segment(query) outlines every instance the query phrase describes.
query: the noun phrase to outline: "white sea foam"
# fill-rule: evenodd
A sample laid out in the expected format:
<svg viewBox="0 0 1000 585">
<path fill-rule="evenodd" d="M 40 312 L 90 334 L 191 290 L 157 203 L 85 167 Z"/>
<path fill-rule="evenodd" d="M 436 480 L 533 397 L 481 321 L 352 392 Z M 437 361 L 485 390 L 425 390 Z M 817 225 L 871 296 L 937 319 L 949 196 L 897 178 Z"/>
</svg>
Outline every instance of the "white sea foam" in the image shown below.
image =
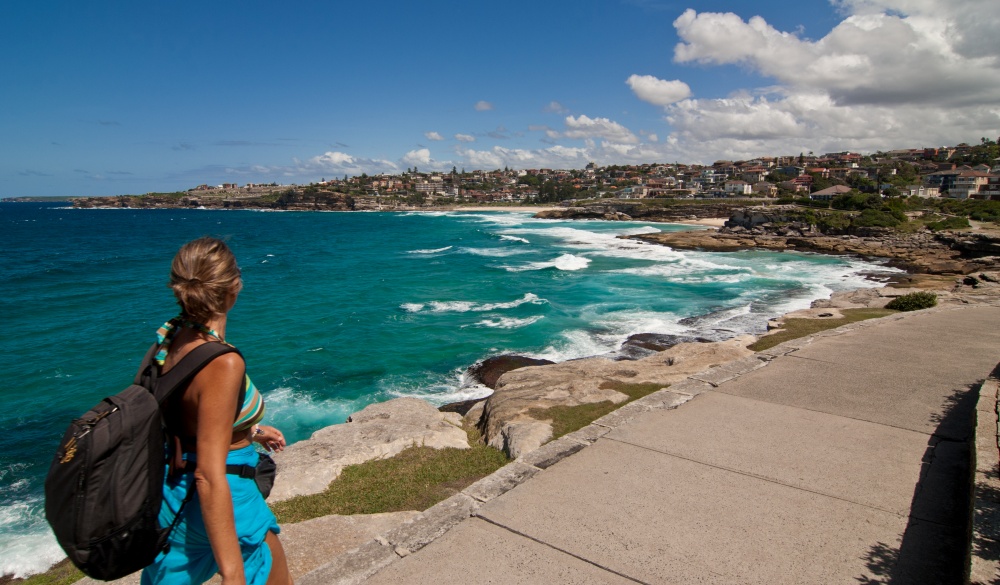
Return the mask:
<svg viewBox="0 0 1000 585">
<path fill-rule="evenodd" d="M 620 231 L 618 235 L 637 235 L 655 233 L 660 233 L 662 230 L 652 226 L 638 226 L 640 227 L 630 228 Z"/>
<path fill-rule="evenodd" d="M 499 317 L 493 318 L 487 318 L 476 323 L 475 326 L 504 329 L 515 329 L 527 326 L 532 324 L 543 318 L 543 316 L 532 316 L 534 317 L 522 318 Z"/>
<path fill-rule="evenodd" d="M 506 257 L 528 253 L 531 251 L 516 247 L 509 247 L 507 248 L 461 248 L 461 252 L 479 256 L 492 257 Z"/>
<path fill-rule="evenodd" d="M 436 217 L 442 217 L 456 215 L 454 212 L 444 211 L 408 211 L 406 212 L 401 212 L 401 215 L 408 216 Z"/>
<path fill-rule="evenodd" d="M 501 235 L 500 238 L 502 240 L 509 241 L 522 242 L 520 243 L 530 244 L 530 241 L 524 238 L 515 236 L 507 235 Z"/>
<path fill-rule="evenodd" d="M 497 303 L 479 303 L 468 301 L 433 301 L 426 303 L 407 303 L 400 306 L 404 311 L 413 313 L 420 312 L 425 310 L 436 313 L 456 312 L 460 313 L 471 312 L 483 312 L 516 308 L 524 304 L 545 304 L 549 301 L 540 298 L 533 293 L 526 293 L 522 298 L 513 301 Z"/>
<path fill-rule="evenodd" d="M 564 254 L 548 262 L 533 262 L 518 266 L 502 266 L 503 269 L 512 272 L 517 272 L 541 270 L 552 268 L 565 271 L 575 271 L 585 269 L 593 261 L 589 258 L 570 254 Z"/>
<path fill-rule="evenodd" d="M 534 223 L 547 220 L 537 220 L 532 217 L 533 212 L 502 212 L 504 213 L 464 214 L 457 214 L 456 217 L 467 218 L 473 219 L 481 223 L 488 223 L 503 227 Z"/>
<path fill-rule="evenodd" d="M 552 344 L 540 351 L 526 354 L 530 357 L 549 360 L 555 362 L 560 362 L 608 353 L 616 349 L 616 340 L 601 337 L 585 330 L 576 330 L 567 330 L 560 333 L 560 338 Z"/>
<path fill-rule="evenodd" d="M 447 246 L 442 248 L 432 249 L 423 249 L 413 250 L 406 252 L 409 254 L 416 254 L 427 255 L 439 253 L 449 250 L 453 248 L 453 246 Z"/>
<path fill-rule="evenodd" d="M 595 319 L 593 323 L 607 329 L 609 333 L 601 334 L 601 338 L 609 342 L 622 341 L 630 335 L 642 333 L 677 334 L 690 333 L 690 328 L 678 323 L 679 317 L 674 313 L 637 310 L 628 310 L 606 313 Z"/>
<path fill-rule="evenodd" d="M 12 574 L 16 577 L 24 577 L 45 571 L 65 556 L 44 518 L 42 496 L 12 497 L 8 494 L 12 491 L 24 493 L 28 488 L 20 481 L 4 490 L 4 504 L 0 505 L 0 575 Z"/>
<path fill-rule="evenodd" d="M 594 232 L 571 227 L 560 226 L 548 228 L 508 230 L 504 233 L 519 234 L 533 234 L 557 238 L 562 246 L 583 250 L 588 250 L 590 255 L 597 256 L 662 262 L 681 261 L 688 262 L 694 265 L 705 262 L 706 267 L 714 267 L 713 263 L 707 260 L 708 256 L 697 253 L 676 251 L 669 247 L 636 240 L 622 239 L 617 236 L 642 233 L 652 233 L 659 230 L 653 228 L 639 227 L 627 230 Z"/>
<path fill-rule="evenodd" d="M 466 374 L 465 370 L 455 370 L 447 375 L 438 375 L 426 380 L 419 382 L 390 379 L 381 381 L 381 390 L 388 398 L 411 397 L 422 399 L 436 406 L 469 400 L 484 398 L 492 394 L 493 390 L 479 383 L 473 383 Z"/>
</svg>

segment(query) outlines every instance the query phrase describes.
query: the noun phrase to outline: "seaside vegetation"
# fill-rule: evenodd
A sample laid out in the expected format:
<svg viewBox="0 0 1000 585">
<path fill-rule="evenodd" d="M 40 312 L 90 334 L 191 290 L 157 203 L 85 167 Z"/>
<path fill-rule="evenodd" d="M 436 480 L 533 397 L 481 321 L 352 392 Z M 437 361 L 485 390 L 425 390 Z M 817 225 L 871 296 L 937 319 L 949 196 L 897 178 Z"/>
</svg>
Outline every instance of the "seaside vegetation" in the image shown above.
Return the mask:
<svg viewBox="0 0 1000 585">
<path fill-rule="evenodd" d="M 470 449 L 445 448 L 441 449 L 415 445 L 392 457 L 345 467 L 340 475 L 324 492 L 297 497 L 270 505 L 280 523 L 293 523 L 333 514 L 370 514 L 414 510 L 424 510 L 449 497 L 507 464 L 510 460 L 504 453 L 483 443 L 479 431 L 468 424 L 465 428 L 469 438 Z"/>
<path fill-rule="evenodd" d="M 812 319 L 802 318 L 793 318 L 785 320 L 782 328 L 760 338 L 747 348 L 754 351 L 763 351 L 786 341 L 796 339 L 851 323 L 876 318 L 884 317 L 898 312 L 890 309 L 858 308 L 858 309 L 842 309 L 843 318 Z"/>
<path fill-rule="evenodd" d="M 937 302 L 937 296 L 932 292 L 922 291 L 902 295 L 889 302 L 885 307 L 888 309 L 905 312 L 910 311 L 920 310 L 936 306 Z"/>
<path fill-rule="evenodd" d="M 17 578 L 0 578 L 0 582 L 4 585 L 69 585 L 82 579 L 85 575 L 74 566 L 67 558 L 53 566 L 45 572 L 33 575 L 23 579 Z"/>
</svg>

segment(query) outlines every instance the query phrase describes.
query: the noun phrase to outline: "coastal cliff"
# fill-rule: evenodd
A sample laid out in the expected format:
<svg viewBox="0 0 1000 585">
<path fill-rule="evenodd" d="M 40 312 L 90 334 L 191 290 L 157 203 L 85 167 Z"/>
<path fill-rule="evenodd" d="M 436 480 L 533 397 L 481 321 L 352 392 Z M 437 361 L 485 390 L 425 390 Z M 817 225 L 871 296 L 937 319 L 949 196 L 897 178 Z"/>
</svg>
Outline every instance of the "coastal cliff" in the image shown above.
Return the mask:
<svg viewBox="0 0 1000 585">
<path fill-rule="evenodd" d="M 77 208 L 121 208 L 144 209 L 157 208 L 174 209 L 195 208 L 218 209 L 252 209 L 314 211 L 352 211 L 356 209 L 355 199 L 345 194 L 327 191 L 317 191 L 289 189 L 283 192 L 258 196 L 240 197 L 203 196 L 195 194 L 152 194 L 137 196 L 88 197 L 73 199 L 73 206 Z"/>
</svg>

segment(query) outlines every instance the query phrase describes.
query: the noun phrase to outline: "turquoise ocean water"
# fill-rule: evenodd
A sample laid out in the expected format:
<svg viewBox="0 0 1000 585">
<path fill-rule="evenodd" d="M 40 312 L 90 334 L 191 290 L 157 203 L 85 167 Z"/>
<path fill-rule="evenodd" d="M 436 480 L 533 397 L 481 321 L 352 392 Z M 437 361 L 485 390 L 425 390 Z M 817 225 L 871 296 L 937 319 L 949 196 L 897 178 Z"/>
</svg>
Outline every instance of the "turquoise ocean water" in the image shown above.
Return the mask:
<svg viewBox="0 0 1000 585">
<path fill-rule="evenodd" d="M 266 393 L 269 422 L 282 428 L 290 441 L 300 440 L 372 402 L 413 395 L 441 404 L 486 395 L 490 391 L 467 381 L 463 372 L 478 360 L 501 353 L 516 353 L 558 361 L 615 351 L 630 333 L 693 333 L 722 339 L 743 332 L 762 333 L 767 318 L 803 307 L 833 291 L 878 285 L 862 275 L 889 269 L 855 259 L 750 251 L 735 253 L 676 252 L 668 248 L 617 239 L 617 235 L 691 229 L 670 224 L 537 220 L 525 213 L 324 213 L 182 210 L 74 210 L 57 204 L 0 203 L 0 422 L 5 448 L 0 451 L 0 574 L 37 572 L 63 557 L 43 520 L 42 485 L 50 460 L 67 423 L 107 395 L 127 386 L 158 325 L 178 312 L 166 283 L 172 256 L 183 242 L 206 234 L 228 239 L 242 267 L 245 287 L 230 317 L 227 340 L 241 348 L 255 383 Z"/>
</svg>

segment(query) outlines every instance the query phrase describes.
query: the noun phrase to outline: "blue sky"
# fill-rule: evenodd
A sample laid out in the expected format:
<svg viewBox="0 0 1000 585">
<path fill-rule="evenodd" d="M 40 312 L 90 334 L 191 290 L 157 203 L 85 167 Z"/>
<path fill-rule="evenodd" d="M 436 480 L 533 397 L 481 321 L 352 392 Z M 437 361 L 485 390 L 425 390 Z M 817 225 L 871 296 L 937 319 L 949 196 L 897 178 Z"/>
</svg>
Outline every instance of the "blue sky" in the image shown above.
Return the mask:
<svg viewBox="0 0 1000 585">
<path fill-rule="evenodd" d="M 777 1 L 544 0 L 495 3 L 435 1 L 303 2 L 38 2 L 5 2 L 0 9 L 0 71 L 4 79 L 0 112 L 0 196 L 105 195 L 188 189 L 202 183 L 253 182 L 305 183 L 349 174 L 466 168 L 579 168 L 588 163 L 696 162 L 851 149 L 861 151 L 973 142 L 1000 134 L 1000 3 L 993 0 L 893 0 Z"/>
</svg>

